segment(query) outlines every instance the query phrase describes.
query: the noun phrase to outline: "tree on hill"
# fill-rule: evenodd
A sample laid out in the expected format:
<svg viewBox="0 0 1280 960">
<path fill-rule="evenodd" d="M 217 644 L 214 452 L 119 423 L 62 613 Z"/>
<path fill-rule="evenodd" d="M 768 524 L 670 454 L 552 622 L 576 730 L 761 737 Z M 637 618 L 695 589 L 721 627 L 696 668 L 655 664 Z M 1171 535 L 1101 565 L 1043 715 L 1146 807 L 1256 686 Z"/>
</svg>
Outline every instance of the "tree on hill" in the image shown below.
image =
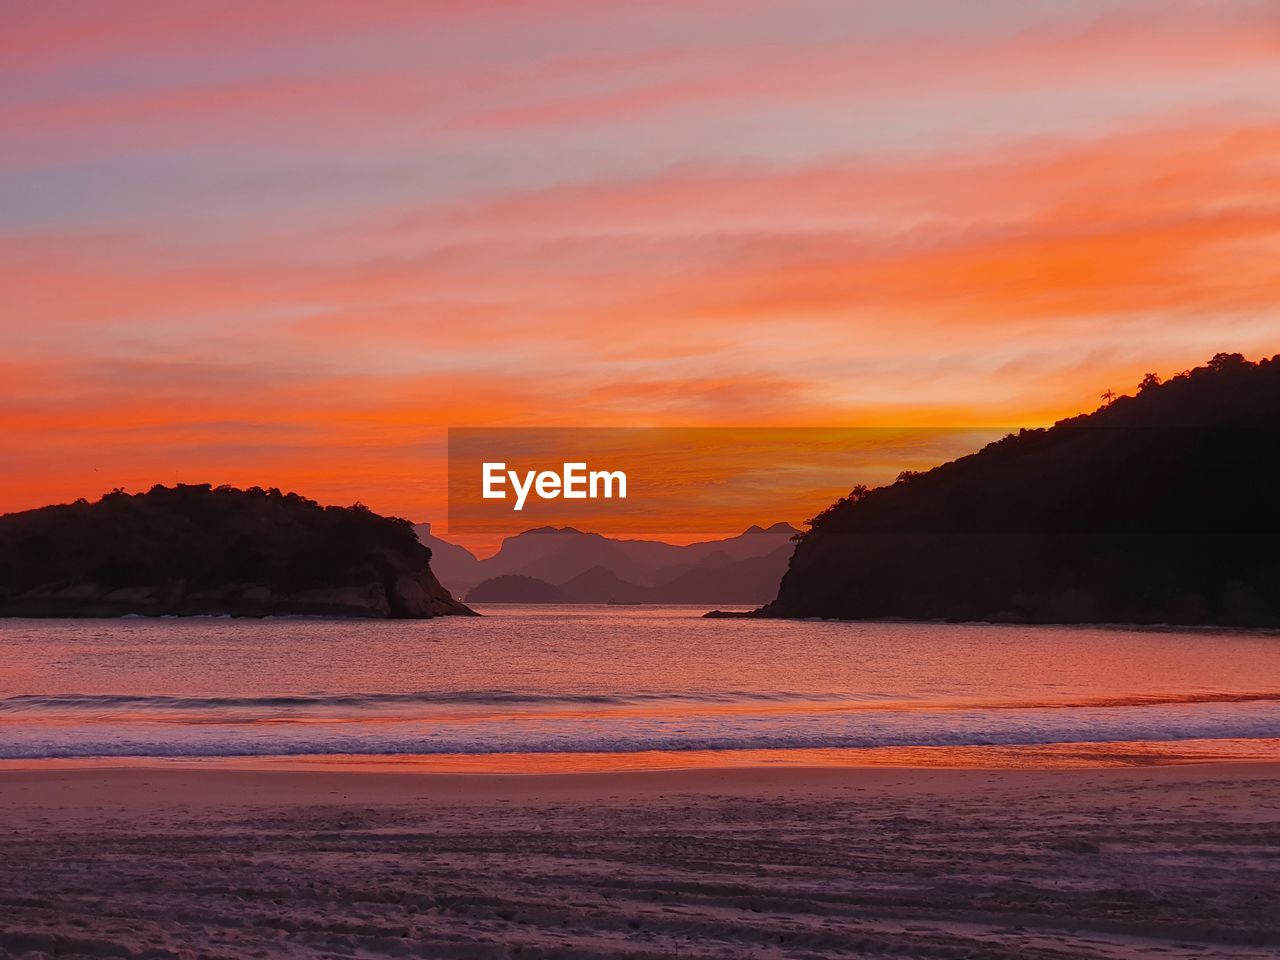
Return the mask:
<svg viewBox="0 0 1280 960">
<path fill-rule="evenodd" d="M 844 498 L 814 517 L 798 544 L 777 599 L 764 610 L 778 616 L 879 617 L 1280 625 L 1280 485 L 1258 481 L 1280 472 L 1280 358 L 1250 363 L 1238 354 L 1218 354 L 1205 365 L 1112 402 L 1092 414 L 1069 418 L 1046 430 L 1024 430 L 911 479 Z"/>
<path fill-rule="evenodd" d="M 139 610 L 133 611 L 121 599 L 121 612 L 182 612 L 190 610 L 196 596 L 222 596 L 253 589 L 278 597 L 355 587 L 381 593 L 391 612 L 406 615 L 421 604 L 403 599 L 406 590 L 438 597 L 442 592 L 429 569 L 430 551 L 419 543 L 411 525 L 405 520 L 380 516 L 358 504 L 352 507 L 323 506 L 297 494 L 256 487 L 245 490 L 201 484 L 180 484 L 173 487 L 158 485 L 139 495 L 115 489 L 95 503 L 81 502 L 0 516 L 0 613 L 7 603 L 19 609 L 38 607 L 42 596 L 56 616 L 58 596 L 67 595 L 66 615 L 77 615 L 70 597 L 75 591 L 94 598 L 95 609 L 112 610 L 108 594 L 133 590 Z"/>
</svg>

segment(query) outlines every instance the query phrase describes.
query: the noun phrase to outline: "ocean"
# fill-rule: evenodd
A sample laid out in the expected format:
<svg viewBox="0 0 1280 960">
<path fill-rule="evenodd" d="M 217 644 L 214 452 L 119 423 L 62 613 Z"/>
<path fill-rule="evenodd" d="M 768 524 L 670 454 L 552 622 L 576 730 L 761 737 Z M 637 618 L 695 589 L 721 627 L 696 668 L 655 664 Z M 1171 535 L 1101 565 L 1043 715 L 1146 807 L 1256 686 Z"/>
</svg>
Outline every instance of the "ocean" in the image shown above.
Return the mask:
<svg viewBox="0 0 1280 960">
<path fill-rule="evenodd" d="M 410 621 L 267 619 L 0 620 L 0 762 L 11 766 L 59 762 L 201 762 L 404 764 L 439 769 L 533 771 L 752 764 L 1065 765 L 1280 757 L 1280 632 L 880 622 L 706 620 L 703 607 L 489 607 L 481 617 Z"/>
</svg>

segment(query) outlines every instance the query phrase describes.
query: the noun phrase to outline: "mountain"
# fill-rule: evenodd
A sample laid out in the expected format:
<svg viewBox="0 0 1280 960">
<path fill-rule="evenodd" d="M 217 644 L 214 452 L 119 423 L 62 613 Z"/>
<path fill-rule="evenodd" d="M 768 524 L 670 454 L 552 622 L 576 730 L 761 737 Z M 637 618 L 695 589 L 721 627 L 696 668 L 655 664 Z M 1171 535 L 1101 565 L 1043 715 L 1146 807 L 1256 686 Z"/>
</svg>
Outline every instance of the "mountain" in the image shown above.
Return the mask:
<svg viewBox="0 0 1280 960">
<path fill-rule="evenodd" d="M 420 544 L 407 521 L 379 516 L 362 507 L 325 507 L 296 494 L 258 488 L 246 490 L 200 485 L 155 486 L 145 494 L 109 493 L 93 504 L 85 501 L 0 516 L 0 616 L 95 617 L 130 615 L 250 615 L 304 614 L 347 617 L 414 618 L 473 613 L 442 588 L 430 569 L 431 551 Z"/>
<path fill-rule="evenodd" d="M 684 567 L 667 581 L 652 586 L 626 581 L 606 566 L 595 566 L 557 585 L 538 578 L 508 574 L 484 581 L 466 593 L 467 602 L 544 602 L 636 604 L 659 603 L 754 604 L 775 595 L 792 550 L 789 536 L 786 541 L 767 554 L 734 560 L 728 551 L 716 551 L 706 555 L 697 563 Z M 548 599 L 529 599 L 536 596 Z"/>
<path fill-rule="evenodd" d="M 694 543 L 682 548 L 681 558 L 678 562 L 663 568 L 655 574 L 654 583 L 666 583 L 681 574 L 699 569 L 717 568 L 743 561 L 768 557 L 783 549 L 788 557 L 793 547 L 793 538 L 801 534 L 798 529 L 785 522 L 778 522 L 766 528 L 754 524 L 741 534 L 731 538 Z M 785 555 L 779 570 L 785 570 Z M 766 562 L 765 566 L 771 569 L 773 564 Z"/>
<path fill-rule="evenodd" d="M 730 561 L 718 566 L 695 566 L 655 589 L 658 598 L 652 602 L 673 603 L 703 603 L 750 604 L 759 602 L 756 598 L 775 594 L 795 546 L 789 541 L 768 554 Z"/>
<path fill-rule="evenodd" d="M 420 538 L 425 533 L 437 559 L 433 563 L 443 582 L 458 596 L 473 597 L 473 589 L 485 583 L 484 597 L 495 603 L 493 592 L 516 588 L 515 582 L 505 580 L 495 588 L 487 584 L 492 580 L 512 576 L 530 577 L 565 590 L 570 602 L 595 603 L 625 602 L 762 603 L 774 596 L 798 530 L 783 522 L 764 528 L 755 525 L 735 537 L 678 545 L 653 540 L 615 539 L 570 528 L 540 527 L 505 539 L 496 555 L 480 561 L 464 550 L 465 558 L 445 558 L 439 545 L 454 546 L 430 535 L 429 525 L 418 525 Z"/>
<path fill-rule="evenodd" d="M 582 573 L 564 583 L 561 588 L 572 603 L 599 603 L 630 604 L 655 601 L 649 600 L 649 595 L 655 588 L 637 585 L 624 580 L 611 570 L 598 566 Z"/>
<path fill-rule="evenodd" d="M 507 574 L 499 576 L 485 581 L 470 590 L 467 595 L 470 602 L 497 602 L 531 604 L 559 604 L 571 602 L 565 593 L 559 588 L 542 580 L 527 576 Z"/>
<path fill-rule="evenodd" d="M 1150 374 L 1134 396 L 1119 397 L 1095 412 L 1060 422 L 1049 429 L 1023 430 L 966 457 L 878 489 L 859 488 L 815 518 L 797 546 L 777 597 L 759 614 L 782 617 L 887 618 L 1256 626 L 1280 626 L 1280 379 L 1280 357 L 1252 364 L 1237 354 L 1218 354 L 1207 364 L 1162 383 Z"/>
<path fill-rule="evenodd" d="M 429 523 L 419 523 L 412 527 L 419 541 L 431 551 L 431 567 L 437 578 L 443 583 L 453 588 L 455 596 L 461 596 L 473 585 L 486 578 L 480 561 L 466 548 L 434 536 Z"/>
<path fill-rule="evenodd" d="M 616 540 L 594 533 L 586 533 L 570 527 L 560 528 L 544 527 L 528 531 L 504 540 L 497 554 L 482 564 L 490 576 L 511 573 L 533 575 L 553 583 L 562 583 L 597 566 L 612 570 L 621 577 L 636 582 L 645 582 L 655 568 L 679 558 L 679 547 L 657 541 Z"/>
<path fill-rule="evenodd" d="M 524 594 L 526 586 L 506 577 L 529 577 L 564 591 L 570 603 L 764 603 L 775 594 L 798 530 L 789 524 L 754 526 L 731 538 L 681 545 L 655 540 L 618 540 L 568 527 L 539 527 L 505 539 L 495 556 L 481 559 L 430 534 L 429 524 L 414 527 L 435 552 L 435 568 L 454 595 L 487 602 L 525 603 L 515 597 Z M 443 554 L 442 545 L 465 554 Z"/>
</svg>

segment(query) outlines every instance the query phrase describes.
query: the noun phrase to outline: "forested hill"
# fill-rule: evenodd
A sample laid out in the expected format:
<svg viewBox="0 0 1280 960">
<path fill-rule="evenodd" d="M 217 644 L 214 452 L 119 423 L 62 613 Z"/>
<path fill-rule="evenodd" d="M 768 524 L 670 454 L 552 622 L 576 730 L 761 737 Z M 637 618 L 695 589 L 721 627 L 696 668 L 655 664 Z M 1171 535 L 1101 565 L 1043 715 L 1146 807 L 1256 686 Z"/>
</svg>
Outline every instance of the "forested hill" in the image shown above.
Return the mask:
<svg viewBox="0 0 1280 960">
<path fill-rule="evenodd" d="M 0 516 L 0 616 L 225 615 L 297 614 L 416 618 L 470 612 L 440 585 L 429 568 L 430 550 L 420 545 L 409 522 L 380 516 L 362 507 L 324 507 L 296 494 L 257 488 L 243 490 L 205 485 L 154 486 L 147 494 L 110 493 L 93 503 L 80 502 Z"/>
<path fill-rule="evenodd" d="M 1150 374 L 1133 396 L 1110 397 L 1101 409 L 1042 429 L 1022 431 L 958 460 L 871 491 L 860 487 L 813 519 L 798 544 L 776 600 L 759 612 L 765 616 L 1248 625 L 1280 625 L 1280 357 L 1252 364 L 1237 354 L 1218 354 L 1207 364 L 1162 382 Z"/>
</svg>

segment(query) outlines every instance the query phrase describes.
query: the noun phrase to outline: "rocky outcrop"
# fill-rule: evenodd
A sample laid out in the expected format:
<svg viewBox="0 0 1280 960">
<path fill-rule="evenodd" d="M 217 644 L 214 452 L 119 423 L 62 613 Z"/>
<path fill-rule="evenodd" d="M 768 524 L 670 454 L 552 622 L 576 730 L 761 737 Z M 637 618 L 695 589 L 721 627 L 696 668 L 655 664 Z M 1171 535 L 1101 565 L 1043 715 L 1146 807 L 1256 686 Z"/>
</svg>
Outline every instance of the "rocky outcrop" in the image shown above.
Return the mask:
<svg viewBox="0 0 1280 960">
<path fill-rule="evenodd" d="M 157 486 L 145 494 L 110 493 L 95 503 L 80 502 L 0 517 L 0 616 L 79 617 L 222 615 L 241 616 L 300 615 L 378 618 L 419 618 L 474 614 L 439 583 L 430 569 L 430 550 L 421 545 L 407 522 L 374 514 L 363 507 L 325 507 L 297 495 L 255 488 L 247 491 L 203 485 L 181 485 L 171 488 Z"/>
</svg>

